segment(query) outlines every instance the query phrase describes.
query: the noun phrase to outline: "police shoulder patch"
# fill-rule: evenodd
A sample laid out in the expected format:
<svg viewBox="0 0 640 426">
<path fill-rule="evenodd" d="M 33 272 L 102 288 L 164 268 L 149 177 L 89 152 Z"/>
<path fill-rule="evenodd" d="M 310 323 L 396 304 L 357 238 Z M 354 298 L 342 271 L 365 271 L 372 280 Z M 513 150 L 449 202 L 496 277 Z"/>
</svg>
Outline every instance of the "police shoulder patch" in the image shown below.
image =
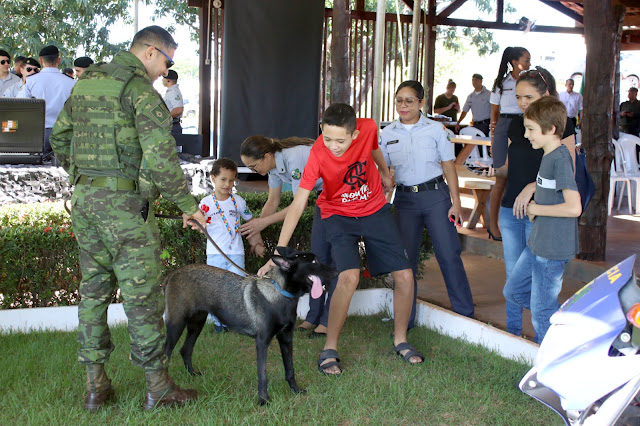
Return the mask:
<svg viewBox="0 0 640 426">
<path fill-rule="evenodd" d="M 301 174 L 302 174 L 298 168 L 297 168 L 292 172 L 291 176 L 293 179 L 298 180 L 301 178 Z"/>
</svg>

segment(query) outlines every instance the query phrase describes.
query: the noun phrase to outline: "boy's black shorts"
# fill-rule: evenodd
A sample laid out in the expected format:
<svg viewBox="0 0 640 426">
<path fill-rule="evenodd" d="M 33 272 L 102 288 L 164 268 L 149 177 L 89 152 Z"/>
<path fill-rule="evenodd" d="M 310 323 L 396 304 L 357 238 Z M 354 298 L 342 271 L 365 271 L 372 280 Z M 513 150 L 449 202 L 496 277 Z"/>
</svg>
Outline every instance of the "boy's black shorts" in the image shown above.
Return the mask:
<svg viewBox="0 0 640 426">
<path fill-rule="evenodd" d="M 375 276 L 411 268 L 397 228 L 390 211 L 390 204 L 385 204 L 380 210 L 370 216 L 360 217 L 352 217 L 333 215 L 323 220 L 327 238 L 331 245 L 332 258 L 335 262 L 338 272 L 353 269 L 360 269 L 361 265 L 358 242 L 362 236 L 365 244 L 367 263 L 371 276 Z"/>
</svg>

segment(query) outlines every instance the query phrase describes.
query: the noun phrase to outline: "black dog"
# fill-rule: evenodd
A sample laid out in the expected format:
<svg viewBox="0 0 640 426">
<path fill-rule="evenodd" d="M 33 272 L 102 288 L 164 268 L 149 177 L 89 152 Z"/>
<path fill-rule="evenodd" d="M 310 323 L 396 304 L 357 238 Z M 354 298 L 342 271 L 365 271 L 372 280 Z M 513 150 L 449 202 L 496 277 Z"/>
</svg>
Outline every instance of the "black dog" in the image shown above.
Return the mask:
<svg viewBox="0 0 640 426">
<path fill-rule="evenodd" d="M 277 267 L 270 270 L 271 277 L 242 277 L 231 272 L 207 265 L 188 265 L 170 273 L 164 282 L 165 300 L 165 319 L 167 330 L 165 353 L 169 358 L 185 327 L 187 331 L 186 339 L 180 351 L 186 368 L 193 375 L 201 375 L 192 365 L 192 355 L 195 343 L 210 313 L 214 315 L 231 330 L 256 338 L 258 377 L 259 405 L 268 403 L 266 364 L 268 346 L 275 335 L 278 339 L 285 370 L 285 378 L 293 392 L 305 392 L 296 385 L 292 356 L 292 344 L 298 298 L 310 290 L 315 297 L 322 294 L 322 283 L 328 283 L 336 274 L 335 270 L 319 262 L 313 253 L 301 252 L 285 247 L 278 247 L 279 254 L 271 257 Z"/>
</svg>

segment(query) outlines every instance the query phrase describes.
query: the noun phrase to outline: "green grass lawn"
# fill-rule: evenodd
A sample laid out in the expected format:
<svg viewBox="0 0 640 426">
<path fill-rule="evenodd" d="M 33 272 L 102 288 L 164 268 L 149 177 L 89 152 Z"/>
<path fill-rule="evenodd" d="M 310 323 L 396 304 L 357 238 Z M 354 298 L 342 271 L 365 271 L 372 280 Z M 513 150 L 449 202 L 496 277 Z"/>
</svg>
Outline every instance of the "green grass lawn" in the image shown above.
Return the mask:
<svg viewBox="0 0 640 426">
<path fill-rule="evenodd" d="M 304 424 L 499 425 L 563 425 L 562 420 L 549 409 L 517 390 L 515 386 L 528 369 L 526 365 L 505 359 L 480 347 L 464 343 L 421 327 L 411 331 L 408 340 L 426 356 L 425 364 L 416 366 L 406 364 L 392 352 L 391 323 L 381 321 L 383 315 L 365 317 L 349 317 L 342 334 L 340 351 L 344 373 L 338 378 L 325 377 L 317 371 L 316 361 L 325 339 L 308 339 L 306 333 L 296 332 L 294 343 L 294 360 L 298 385 L 309 392 L 301 395 L 292 394 L 286 382 L 276 339 L 270 346 L 268 362 L 270 405 L 263 407 L 257 406 L 257 380 L 255 345 L 253 339 L 232 333 L 214 334 L 210 325 L 205 328 L 194 350 L 194 366 L 202 371 L 202 377 L 190 377 L 184 368 L 179 353 L 180 342 L 171 361 L 170 373 L 178 384 L 197 389 L 200 395 L 198 400 L 181 408 L 163 408 L 147 413 L 141 407 L 145 390 L 143 371 L 128 362 L 128 335 L 125 326 L 113 328 L 113 339 L 116 347 L 106 368 L 115 386 L 117 400 L 93 416 L 84 411 L 82 405 L 85 389 L 85 369 L 77 363 L 76 333 L 56 332 L 21 334 L 0 334 L 0 359 L 3 363 L 0 378 L 0 410 L 2 424 Z"/>
</svg>

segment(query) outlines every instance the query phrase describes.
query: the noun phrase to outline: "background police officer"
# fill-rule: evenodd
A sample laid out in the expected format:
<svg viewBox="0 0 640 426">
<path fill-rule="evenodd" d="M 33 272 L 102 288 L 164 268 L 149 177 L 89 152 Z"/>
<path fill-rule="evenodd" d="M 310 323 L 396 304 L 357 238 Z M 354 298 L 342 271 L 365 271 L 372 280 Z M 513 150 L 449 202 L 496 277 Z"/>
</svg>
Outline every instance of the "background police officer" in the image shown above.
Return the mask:
<svg viewBox="0 0 640 426">
<path fill-rule="evenodd" d="M 177 85 L 178 76 L 177 72 L 173 70 L 169 70 L 167 75 L 163 76 L 162 84 L 168 88 L 163 98 L 172 117 L 172 127 L 171 134 L 182 134 L 182 128 L 180 122 L 180 120 L 184 111 L 184 101 L 178 83 Z"/>
<path fill-rule="evenodd" d="M 53 154 L 50 142 L 50 135 L 57 118 L 75 83 L 75 81 L 60 73 L 58 67 L 61 61 L 58 48 L 52 44 L 41 49 L 39 54 L 40 62 L 43 66 L 41 72 L 28 78 L 23 87 L 16 96 L 18 98 L 36 98 L 45 100 L 45 134 L 43 160 L 49 159 Z"/>
<path fill-rule="evenodd" d="M 135 36 L 130 50 L 118 53 L 111 63 L 91 67 L 77 83 L 56 124 L 50 139 L 57 157 L 76 186 L 71 200 L 73 227 L 79 245 L 82 276 L 79 292 L 81 297 L 79 308 L 79 362 L 87 367 L 87 393 L 84 407 L 92 412 L 98 409 L 114 394 L 111 382 L 105 372 L 104 365 L 114 348 L 107 323 L 107 308 L 118 283 L 123 296 L 131 343 L 130 361 L 145 370 L 147 390 L 144 408 L 151 409 L 157 405 L 181 404 L 198 396 L 196 390 L 183 390 L 174 383 L 167 373 L 167 359 L 163 351 L 165 339 L 163 318 L 164 302 L 159 280 L 161 272 L 159 231 L 153 212 L 154 200 L 159 194 L 175 203 L 183 212 L 183 227 L 192 218 L 204 224 L 205 220 L 189 190 L 178 160 L 174 138 L 170 135 L 171 117 L 158 92 L 153 89 L 152 83 L 171 66 L 177 45 L 169 33 L 157 25 L 140 30 Z"/>
</svg>

